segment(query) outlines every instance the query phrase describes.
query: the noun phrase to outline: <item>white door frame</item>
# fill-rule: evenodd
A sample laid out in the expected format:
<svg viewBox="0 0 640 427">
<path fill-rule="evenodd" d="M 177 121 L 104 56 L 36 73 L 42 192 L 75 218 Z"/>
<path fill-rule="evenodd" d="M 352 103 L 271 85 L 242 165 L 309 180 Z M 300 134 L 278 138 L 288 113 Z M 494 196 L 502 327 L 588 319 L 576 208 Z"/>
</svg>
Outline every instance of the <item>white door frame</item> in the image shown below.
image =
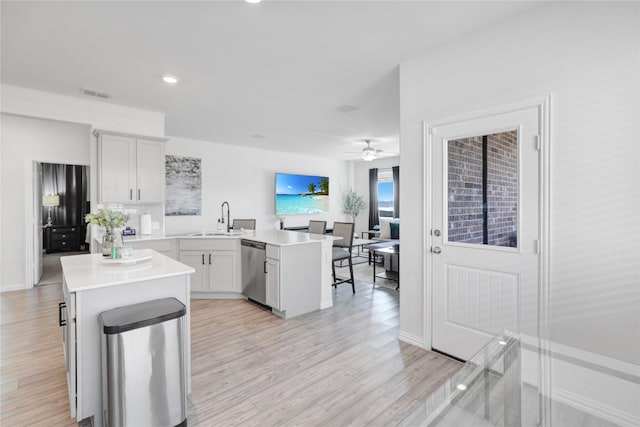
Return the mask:
<svg viewBox="0 0 640 427">
<path fill-rule="evenodd" d="M 87 175 L 89 181 L 88 192 L 87 196 L 91 201 L 90 196 L 91 192 L 90 188 L 91 180 L 90 174 L 91 170 L 91 165 L 87 163 L 77 162 L 70 163 L 62 159 L 39 159 L 26 158 L 24 165 L 24 173 L 25 183 L 24 188 L 25 192 L 24 207 L 24 211 L 28 216 L 25 221 L 25 262 L 24 266 L 25 276 L 25 289 L 30 289 L 34 287 L 34 265 L 33 267 L 35 239 L 38 239 L 34 232 L 34 222 L 38 220 L 35 216 L 34 195 L 34 181 L 36 174 L 37 164 L 47 163 L 58 164 L 68 164 L 89 167 Z"/>
<path fill-rule="evenodd" d="M 431 231 L 433 227 L 432 210 L 433 206 L 431 169 L 433 140 L 431 132 L 439 126 L 466 120 L 471 120 L 526 109 L 537 108 L 540 128 L 540 138 L 538 142 L 540 151 L 539 180 L 538 186 L 540 194 L 539 221 L 539 233 L 540 237 L 538 279 L 538 337 L 549 339 L 550 281 L 550 154 L 551 131 L 550 127 L 552 94 L 527 100 L 516 103 L 450 117 L 430 122 L 423 122 L 423 151 L 424 155 L 423 164 L 423 198 L 424 202 L 423 213 L 423 250 L 425 262 L 423 263 L 424 291 L 423 311 L 424 315 L 424 344 L 426 349 L 432 349 L 432 328 L 433 324 L 432 311 L 433 298 L 432 267 L 433 255 L 430 250 L 432 243 Z"/>
</svg>

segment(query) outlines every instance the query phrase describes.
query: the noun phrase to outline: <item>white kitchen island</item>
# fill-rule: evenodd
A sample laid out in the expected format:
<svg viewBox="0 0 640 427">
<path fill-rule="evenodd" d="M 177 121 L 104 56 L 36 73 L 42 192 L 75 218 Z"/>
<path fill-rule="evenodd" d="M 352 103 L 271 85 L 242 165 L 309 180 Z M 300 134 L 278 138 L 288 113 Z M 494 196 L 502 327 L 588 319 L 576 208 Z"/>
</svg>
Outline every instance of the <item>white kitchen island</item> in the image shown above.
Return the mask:
<svg viewBox="0 0 640 427">
<path fill-rule="evenodd" d="M 333 240 L 341 238 L 330 235 L 321 235 L 281 230 L 264 230 L 251 233 L 241 238 L 266 243 L 266 284 L 267 304 L 272 307 L 274 314 L 284 318 L 289 318 L 332 306 L 332 282 L 331 269 Z"/>
<path fill-rule="evenodd" d="M 101 254 L 80 255 L 62 257 L 64 303 L 60 307 L 61 324 L 64 328 L 64 347 L 71 416 L 79 421 L 92 417 L 94 426 L 102 426 L 101 332 L 98 317 L 99 313 L 115 308 L 162 298 L 174 297 L 186 306 L 185 356 L 187 377 L 187 393 L 191 390 L 190 371 L 190 275 L 195 270 L 154 250 L 136 250 L 134 255 L 143 259 L 129 264 L 104 258 Z"/>
</svg>

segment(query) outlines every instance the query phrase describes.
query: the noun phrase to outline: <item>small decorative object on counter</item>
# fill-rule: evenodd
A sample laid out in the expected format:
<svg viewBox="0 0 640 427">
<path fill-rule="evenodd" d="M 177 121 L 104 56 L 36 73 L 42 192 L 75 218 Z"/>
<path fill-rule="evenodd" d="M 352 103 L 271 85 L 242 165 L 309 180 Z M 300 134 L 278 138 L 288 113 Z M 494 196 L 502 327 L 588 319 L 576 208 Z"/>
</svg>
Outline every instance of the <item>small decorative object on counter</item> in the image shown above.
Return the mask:
<svg viewBox="0 0 640 427">
<path fill-rule="evenodd" d="M 113 258 L 117 257 L 117 250 L 115 251 L 112 249 L 124 247 L 124 243 L 122 239 L 122 233 L 116 231 L 124 226 L 129 217 L 129 215 L 122 212 L 109 210 L 110 209 L 101 209 L 96 213 L 86 215 L 85 220 L 88 223 L 94 224 L 105 229 L 105 232 L 102 239 L 102 244 L 103 256 Z"/>
<path fill-rule="evenodd" d="M 123 237 L 124 236 L 127 236 L 136 235 L 136 229 L 130 227 L 126 227 L 122 232 Z"/>
<path fill-rule="evenodd" d="M 119 258 L 119 249 L 123 247 L 124 245 L 121 233 L 116 232 L 115 230 L 111 230 L 107 229 L 107 230 L 103 236 L 102 246 L 103 250 L 103 256 L 107 257 L 111 257 L 113 259 Z"/>
</svg>

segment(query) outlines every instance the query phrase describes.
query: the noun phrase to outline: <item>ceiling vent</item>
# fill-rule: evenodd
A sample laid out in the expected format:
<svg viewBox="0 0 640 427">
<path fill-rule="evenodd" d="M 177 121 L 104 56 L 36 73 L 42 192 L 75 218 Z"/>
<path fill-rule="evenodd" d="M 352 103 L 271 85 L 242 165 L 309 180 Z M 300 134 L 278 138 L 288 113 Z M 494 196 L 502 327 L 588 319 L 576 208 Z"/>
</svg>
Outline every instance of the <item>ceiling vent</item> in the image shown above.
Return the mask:
<svg viewBox="0 0 640 427">
<path fill-rule="evenodd" d="M 103 99 L 107 99 L 112 98 L 113 94 L 108 92 L 92 89 L 86 88 L 82 88 L 83 94 L 89 96 L 91 96 Z"/>
<path fill-rule="evenodd" d="M 343 113 L 349 113 L 359 109 L 358 107 L 346 104 L 337 108 L 336 111 Z"/>
</svg>

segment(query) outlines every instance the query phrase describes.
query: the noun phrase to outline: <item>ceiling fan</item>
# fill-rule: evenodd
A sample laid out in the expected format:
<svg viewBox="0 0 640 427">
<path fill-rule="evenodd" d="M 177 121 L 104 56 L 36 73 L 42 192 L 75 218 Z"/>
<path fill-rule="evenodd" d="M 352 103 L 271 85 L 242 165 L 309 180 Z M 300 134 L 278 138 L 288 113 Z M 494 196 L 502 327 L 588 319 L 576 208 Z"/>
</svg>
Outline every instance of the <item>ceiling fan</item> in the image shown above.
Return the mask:
<svg viewBox="0 0 640 427">
<path fill-rule="evenodd" d="M 366 139 L 361 141 L 366 142 L 366 146 L 359 153 L 361 158 L 365 161 L 372 161 L 376 159 L 380 156 L 391 155 L 391 156 L 394 154 L 382 154 L 384 150 L 376 149 L 370 146 L 372 140 Z M 346 152 L 349 153 L 357 153 L 355 152 Z"/>
</svg>

